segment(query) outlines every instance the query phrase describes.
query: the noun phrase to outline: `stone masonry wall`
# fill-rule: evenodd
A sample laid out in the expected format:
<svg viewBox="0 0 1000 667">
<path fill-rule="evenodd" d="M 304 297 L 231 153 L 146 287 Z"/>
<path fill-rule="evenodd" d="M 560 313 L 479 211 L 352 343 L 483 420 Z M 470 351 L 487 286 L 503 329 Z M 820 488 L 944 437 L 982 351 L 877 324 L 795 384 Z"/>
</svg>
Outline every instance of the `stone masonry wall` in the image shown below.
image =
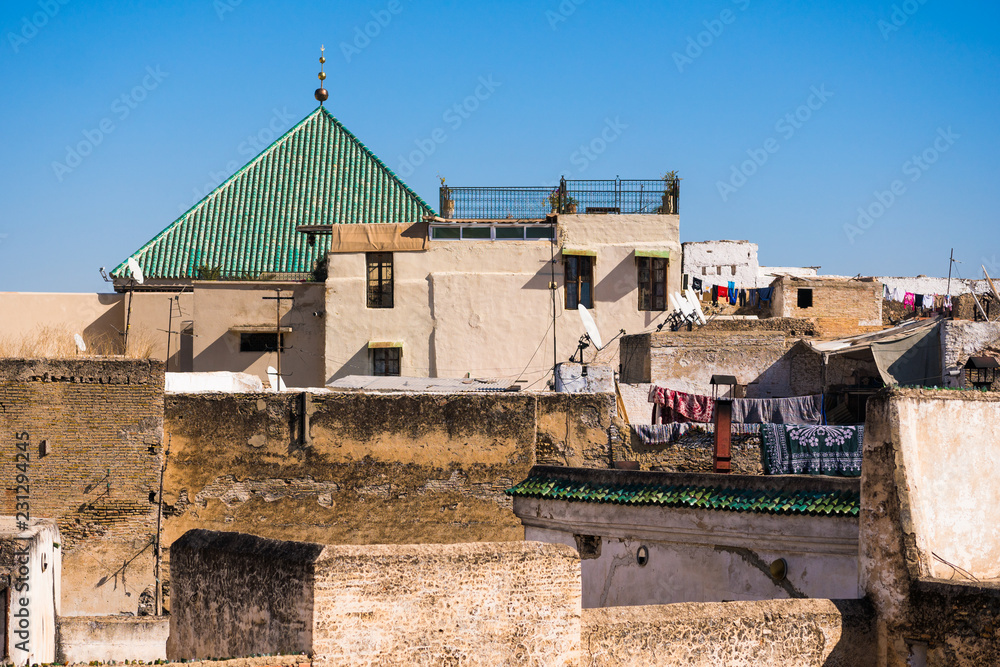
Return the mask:
<svg viewBox="0 0 1000 667">
<path fill-rule="evenodd" d="M 57 360 L 1 359 L 0 364 L 0 515 L 14 515 L 25 485 L 29 488 L 30 516 L 55 519 L 59 527 L 63 556 L 62 615 L 137 613 L 141 594 L 153 585 L 153 543 L 155 535 L 156 501 L 162 457 L 163 391 L 163 362 L 120 359 Z M 27 472 L 17 469 L 15 459 L 17 442 L 30 442 Z M 48 454 L 41 457 L 41 442 L 46 441 Z"/>
<path fill-rule="evenodd" d="M 192 528 L 245 532 L 271 538 L 335 544 L 436 543 L 522 540 L 523 530 L 504 491 L 525 478 L 534 463 L 595 467 L 609 467 L 609 437 L 615 413 L 614 394 L 565 394 L 493 393 L 438 394 L 290 393 L 276 394 L 196 394 L 167 396 L 166 423 L 170 449 L 165 485 L 165 546 Z M 308 417 L 308 439 L 304 438 L 304 415 Z"/>
<path fill-rule="evenodd" d="M 589 609 L 583 610 L 582 667 L 615 667 L 628 664 L 654 667 L 684 664 L 692 667 L 726 665 L 730 667 L 784 667 L 788 665 L 826 667 L 866 667 L 874 665 L 874 637 L 871 607 L 861 600 L 837 601 L 814 599 L 797 599 L 748 602 L 699 603 Z"/>
<path fill-rule="evenodd" d="M 527 667 L 555 667 L 578 664 L 581 606 L 580 560 L 574 548 L 531 541 L 493 544 L 337 546 L 327 547 L 316 564 L 314 665 L 402 665 L 425 666 L 452 665 L 523 665 Z"/>
<path fill-rule="evenodd" d="M 167 641 L 167 657 L 171 659 L 194 659 L 240 657 L 264 654 L 311 653 L 313 641 L 315 562 L 324 548 L 318 544 L 269 540 L 239 533 L 191 530 L 171 545 L 171 576 L 174 607 L 170 617 L 170 635 Z"/>
<path fill-rule="evenodd" d="M 801 280 L 793 278 L 785 278 L 777 283 L 776 288 L 782 292 L 778 297 L 778 303 L 782 304 L 781 312 L 774 314 L 786 317 L 815 319 L 820 336 L 848 336 L 872 330 L 880 330 L 882 326 L 883 285 L 879 282 L 870 280 Z M 812 289 L 812 306 L 804 308 L 797 307 L 797 293 L 798 289 Z"/>
</svg>

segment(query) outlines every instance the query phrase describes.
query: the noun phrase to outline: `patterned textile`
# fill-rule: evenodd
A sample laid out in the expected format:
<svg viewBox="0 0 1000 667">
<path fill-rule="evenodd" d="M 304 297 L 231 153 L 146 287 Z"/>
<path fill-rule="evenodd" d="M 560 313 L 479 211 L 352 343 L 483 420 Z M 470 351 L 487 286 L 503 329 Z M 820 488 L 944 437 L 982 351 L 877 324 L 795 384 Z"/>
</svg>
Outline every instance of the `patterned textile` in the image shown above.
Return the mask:
<svg viewBox="0 0 1000 667">
<path fill-rule="evenodd" d="M 763 470 L 765 475 L 790 474 L 801 474 L 858 477 L 861 473 L 864 425 L 848 426 L 823 426 L 772 424 L 761 424 L 760 429 Z"/>
<path fill-rule="evenodd" d="M 703 284 L 701 278 L 692 278 L 692 287 L 695 291 L 699 292 L 703 292 Z"/>
<path fill-rule="evenodd" d="M 807 396 L 783 398 L 747 399 L 734 399 L 732 407 L 732 421 L 740 423 L 760 423 L 805 424 L 818 425 L 823 424 L 823 398 L 821 394 Z"/>
<path fill-rule="evenodd" d="M 640 444 L 648 446 L 653 445 L 663 445 L 675 443 L 689 433 L 694 430 L 707 436 L 714 435 L 714 424 L 693 423 L 687 422 L 665 424 L 630 424 L 631 430 Z M 759 435 L 759 425 L 732 424 L 731 433 L 734 437 L 740 436 Z"/>
<path fill-rule="evenodd" d="M 908 309 L 914 309 L 915 297 L 914 293 L 906 292 L 903 298 L 903 302 L 904 306 Z"/>
<path fill-rule="evenodd" d="M 714 410 L 714 399 L 708 396 L 684 393 L 655 385 L 650 388 L 649 402 L 654 403 L 652 418 L 652 424 L 664 424 L 674 422 L 699 422 L 706 423 L 712 421 Z"/>
</svg>

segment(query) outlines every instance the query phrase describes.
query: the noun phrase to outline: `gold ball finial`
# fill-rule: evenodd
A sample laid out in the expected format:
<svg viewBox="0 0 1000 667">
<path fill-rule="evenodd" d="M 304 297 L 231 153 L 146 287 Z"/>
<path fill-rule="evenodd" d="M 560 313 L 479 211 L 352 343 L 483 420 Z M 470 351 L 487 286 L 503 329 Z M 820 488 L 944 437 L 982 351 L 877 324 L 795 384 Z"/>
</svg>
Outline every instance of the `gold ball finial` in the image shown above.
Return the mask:
<svg viewBox="0 0 1000 667">
<path fill-rule="evenodd" d="M 328 99 L 329 95 L 323 86 L 326 76 L 324 69 L 325 61 L 326 63 L 325 54 L 325 46 L 321 45 L 321 56 L 319 60 L 321 66 L 321 70 L 318 76 L 321 83 L 321 87 L 315 91 L 314 95 L 321 105 Z"/>
</svg>

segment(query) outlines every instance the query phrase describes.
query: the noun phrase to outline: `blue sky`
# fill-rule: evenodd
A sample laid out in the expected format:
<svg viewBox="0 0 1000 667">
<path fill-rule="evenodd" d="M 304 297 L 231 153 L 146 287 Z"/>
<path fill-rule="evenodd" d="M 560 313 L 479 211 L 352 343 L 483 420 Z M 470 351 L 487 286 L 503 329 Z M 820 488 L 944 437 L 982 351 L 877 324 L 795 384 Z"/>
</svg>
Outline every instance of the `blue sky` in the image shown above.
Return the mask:
<svg viewBox="0 0 1000 667">
<path fill-rule="evenodd" d="M 352 2 L 257 0 L 7 0 L 0 8 L 0 147 L 0 291 L 108 291 L 97 268 L 113 268 L 313 108 L 319 44 L 327 45 L 328 108 L 426 200 L 436 207 L 439 173 L 453 185 L 540 185 L 566 178 L 657 178 L 670 169 L 681 172 L 681 240 L 748 239 L 758 243 L 761 264 L 822 266 L 823 274 L 946 275 L 952 245 L 963 277 L 981 275 L 980 262 L 1000 272 L 1000 125 L 996 121 L 1000 98 L 1000 9 L 993 3 L 931 0 L 819 3 L 752 0 L 611 3 L 594 0 L 489 3 L 377 0 Z"/>
</svg>

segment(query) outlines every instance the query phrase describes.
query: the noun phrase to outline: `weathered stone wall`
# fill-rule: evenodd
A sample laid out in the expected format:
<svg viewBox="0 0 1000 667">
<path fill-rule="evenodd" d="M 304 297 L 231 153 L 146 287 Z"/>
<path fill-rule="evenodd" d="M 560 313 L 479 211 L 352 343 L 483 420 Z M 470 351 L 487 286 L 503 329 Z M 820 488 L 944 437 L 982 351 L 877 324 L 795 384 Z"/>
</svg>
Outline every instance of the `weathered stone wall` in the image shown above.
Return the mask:
<svg viewBox="0 0 1000 667">
<path fill-rule="evenodd" d="M 586 667 L 609 667 L 629 664 L 659 666 L 683 665 L 713 667 L 724 665 L 731 667 L 784 667 L 788 665 L 826 667 L 867 667 L 874 664 L 875 643 L 870 606 L 861 600 L 836 601 L 816 599 L 713 603 L 688 603 L 654 606 L 589 609 L 583 611 L 582 664 Z"/>
<path fill-rule="evenodd" d="M 862 507 L 859 525 L 859 568 L 861 584 L 878 611 L 879 665 L 902 666 L 913 660 L 935 665 L 1000 663 L 1000 636 L 995 625 L 1000 612 L 1000 572 L 997 567 L 1000 546 L 993 516 L 997 502 L 999 471 L 995 453 L 1000 444 L 1000 395 L 968 391 L 897 389 L 883 391 L 868 403 L 862 476 Z"/>
<path fill-rule="evenodd" d="M 707 424 L 684 434 L 675 442 L 667 444 L 645 445 L 629 429 L 623 430 L 623 436 L 617 441 L 614 453 L 615 460 L 638 461 L 642 470 L 669 472 L 712 472 L 714 461 L 714 435 L 712 425 Z M 731 434 L 731 465 L 733 474 L 763 475 L 759 434 Z"/>
<path fill-rule="evenodd" d="M 153 584 L 153 543 L 155 535 L 156 503 L 162 457 L 163 391 L 163 362 L 144 360 L 46 360 L 4 359 L 0 361 L 0 459 L 6 462 L 0 469 L 3 492 L 0 496 L 0 515 L 16 515 L 19 490 L 18 474 L 26 474 L 30 490 L 30 515 L 55 519 L 59 528 L 63 556 L 62 615 L 135 613 L 140 605 L 140 595 Z M 17 442 L 29 442 L 30 463 L 27 474 L 14 467 Z M 41 442 L 46 441 L 48 454 L 41 457 Z"/>
<path fill-rule="evenodd" d="M 316 564 L 314 665 L 508 665 L 545 666 L 576 665 L 580 639 L 580 562 L 575 550 L 565 546 L 525 542 L 510 543 L 400 546 L 328 546 Z"/>
<path fill-rule="evenodd" d="M 1000 323 L 994 323 L 947 320 L 941 323 L 941 334 L 943 377 L 944 386 L 955 387 L 961 386 L 962 378 L 961 371 L 970 356 L 977 356 L 984 351 L 1000 346 Z M 954 371 L 958 371 L 957 375 L 950 375 Z"/>
<path fill-rule="evenodd" d="M 98 662 L 120 662 L 124 659 L 151 662 L 167 658 L 165 648 L 169 630 L 169 620 L 164 617 L 95 616 L 78 616 L 74 617 L 59 617 L 58 625 L 57 661 L 63 664 Z"/>
<path fill-rule="evenodd" d="M 270 540 L 242 534 L 192 530 L 173 542 L 170 552 L 173 609 L 170 618 L 170 634 L 166 649 L 169 659 L 194 659 L 311 652 L 313 645 L 315 563 L 324 548 L 317 544 Z"/>
<path fill-rule="evenodd" d="M 712 395 L 712 388 L 709 382 L 713 374 L 735 375 L 741 385 L 747 386 L 747 397 L 790 396 L 787 367 L 782 361 L 795 341 L 781 331 L 755 330 L 738 332 L 700 329 L 695 331 L 661 332 L 626 337 L 622 345 L 623 370 L 622 381 L 632 383 L 651 382 L 689 393 Z M 648 347 L 648 375 L 638 375 L 642 372 Z M 631 357 L 643 360 L 637 363 Z"/>
<path fill-rule="evenodd" d="M 166 403 L 166 426 L 171 445 L 165 484 L 165 545 L 191 528 L 240 531 L 273 538 L 348 544 L 500 541 L 521 539 L 521 530 L 504 490 L 524 478 L 535 461 L 576 466 L 608 467 L 608 435 L 615 412 L 613 394 L 375 394 L 326 392 L 313 394 L 197 394 L 168 396 Z"/>
<path fill-rule="evenodd" d="M 882 329 L 883 284 L 873 279 L 850 280 L 844 279 L 800 279 L 792 277 L 784 277 L 775 282 L 775 300 L 773 312 L 776 316 L 815 319 L 821 336 L 844 336 Z M 812 306 L 803 308 L 798 307 L 797 295 L 799 289 L 812 289 Z"/>
</svg>

